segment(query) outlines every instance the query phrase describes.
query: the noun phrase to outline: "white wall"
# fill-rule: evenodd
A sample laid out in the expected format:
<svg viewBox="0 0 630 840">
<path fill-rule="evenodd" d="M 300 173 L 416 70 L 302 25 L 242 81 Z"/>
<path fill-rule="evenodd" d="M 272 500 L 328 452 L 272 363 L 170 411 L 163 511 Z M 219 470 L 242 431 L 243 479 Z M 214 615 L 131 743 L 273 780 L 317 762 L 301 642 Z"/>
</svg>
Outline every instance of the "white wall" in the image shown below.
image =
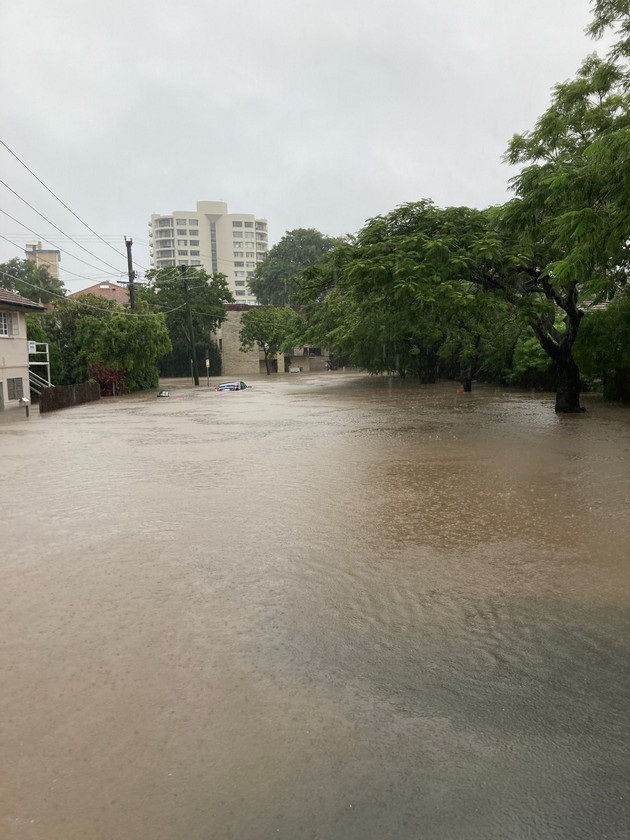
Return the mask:
<svg viewBox="0 0 630 840">
<path fill-rule="evenodd" d="M 15 400 L 9 401 L 7 379 L 12 378 L 22 378 L 24 396 L 29 397 L 29 365 L 28 344 L 26 334 L 26 319 L 23 313 L 3 308 L 0 303 L 0 312 L 11 312 L 13 318 L 14 330 L 17 321 L 17 335 L 10 336 L 0 335 L 0 380 L 2 384 L 3 400 L 5 409 L 19 406 L 19 402 Z"/>
</svg>

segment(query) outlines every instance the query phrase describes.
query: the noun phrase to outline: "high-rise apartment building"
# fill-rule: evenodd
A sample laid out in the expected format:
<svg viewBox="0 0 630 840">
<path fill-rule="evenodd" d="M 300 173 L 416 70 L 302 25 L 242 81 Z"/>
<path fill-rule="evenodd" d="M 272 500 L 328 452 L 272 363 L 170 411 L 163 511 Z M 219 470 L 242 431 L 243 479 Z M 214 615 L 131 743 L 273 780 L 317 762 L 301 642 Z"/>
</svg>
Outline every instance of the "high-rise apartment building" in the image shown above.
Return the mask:
<svg viewBox="0 0 630 840">
<path fill-rule="evenodd" d="M 178 265 L 201 266 L 210 274 L 219 272 L 226 276 L 230 290 L 238 303 L 256 304 L 256 299 L 248 285 L 258 263 L 264 259 L 268 249 L 268 231 L 267 220 L 257 218 L 252 214 L 228 213 L 227 203 L 214 201 L 199 201 L 195 211 L 177 211 L 169 215 L 153 214 L 150 222 L 152 247 L 151 260 L 153 267 L 160 268 Z"/>
</svg>

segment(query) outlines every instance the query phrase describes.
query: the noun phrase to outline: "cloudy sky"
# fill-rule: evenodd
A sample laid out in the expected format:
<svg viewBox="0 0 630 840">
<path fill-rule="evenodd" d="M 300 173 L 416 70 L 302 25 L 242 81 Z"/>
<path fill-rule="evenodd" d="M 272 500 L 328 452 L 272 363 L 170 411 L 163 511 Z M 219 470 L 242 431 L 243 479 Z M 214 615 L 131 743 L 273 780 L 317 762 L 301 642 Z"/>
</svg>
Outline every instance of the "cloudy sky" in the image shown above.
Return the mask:
<svg viewBox="0 0 630 840">
<path fill-rule="evenodd" d="M 73 291 L 106 276 L 113 279 L 125 272 L 123 235 L 133 235 L 136 262 L 149 266 L 147 221 L 151 213 L 194 208 L 196 199 L 224 199 L 234 212 L 252 212 L 268 218 L 272 243 L 294 227 L 314 227 L 330 235 L 357 231 L 366 219 L 408 201 L 431 196 L 438 204 L 484 206 L 505 200 L 510 169 L 500 159 L 512 134 L 529 128 L 548 103 L 551 85 L 572 76 L 583 56 L 597 47 L 583 33 L 589 19 L 589 0 L 239 0 L 185 0 L 179 3 L 160 0 L 25 0 L 3 6 L 0 16 L 2 140 L 82 219 L 116 248 L 117 253 L 90 234 L 1 146 L 0 178 L 49 220 L 45 221 L 0 183 L 0 207 L 19 221 L 0 213 L 0 233 L 20 245 L 44 236 L 61 249 L 65 284 Z M 22 255 L 19 249 L 0 239 L 0 261 Z M 88 254 L 56 230 L 53 223 L 92 253 Z"/>
</svg>

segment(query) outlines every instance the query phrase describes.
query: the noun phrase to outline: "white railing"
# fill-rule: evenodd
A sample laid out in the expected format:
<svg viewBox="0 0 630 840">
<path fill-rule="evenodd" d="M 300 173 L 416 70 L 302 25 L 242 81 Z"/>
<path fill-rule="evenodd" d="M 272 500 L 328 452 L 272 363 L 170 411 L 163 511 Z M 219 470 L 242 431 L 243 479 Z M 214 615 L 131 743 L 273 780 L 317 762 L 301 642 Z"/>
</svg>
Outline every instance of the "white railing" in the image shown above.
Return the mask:
<svg viewBox="0 0 630 840">
<path fill-rule="evenodd" d="M 29 379 L 30 387 L 32 391 L 39 395 L 46 388 L 51 387 L 51 383 L 37 374 L 32 371 L 29 371 Z"/>
</svg>

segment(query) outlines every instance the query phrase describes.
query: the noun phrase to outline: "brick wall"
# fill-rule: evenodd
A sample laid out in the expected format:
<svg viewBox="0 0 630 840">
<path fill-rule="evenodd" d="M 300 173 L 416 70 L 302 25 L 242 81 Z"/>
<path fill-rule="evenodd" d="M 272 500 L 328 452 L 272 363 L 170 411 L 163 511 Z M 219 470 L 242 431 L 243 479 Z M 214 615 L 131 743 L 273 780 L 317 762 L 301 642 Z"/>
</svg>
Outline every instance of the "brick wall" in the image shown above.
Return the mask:
<svg viewBox="0 0 630 840">
<path fill-rule="evenodd" d="M 222 376 L 226 377 L 233 376 L 245 376 L 260 373 L 260 360 L 261 353 L 257 347 L 247 352 L 240 351 L 239 333 L 241 326 L 241 318 L 244 311 L 236 311 L 227 309 L 225 319 L 221 325 L 219 333 L 222 362 Z"/>
</svg>

